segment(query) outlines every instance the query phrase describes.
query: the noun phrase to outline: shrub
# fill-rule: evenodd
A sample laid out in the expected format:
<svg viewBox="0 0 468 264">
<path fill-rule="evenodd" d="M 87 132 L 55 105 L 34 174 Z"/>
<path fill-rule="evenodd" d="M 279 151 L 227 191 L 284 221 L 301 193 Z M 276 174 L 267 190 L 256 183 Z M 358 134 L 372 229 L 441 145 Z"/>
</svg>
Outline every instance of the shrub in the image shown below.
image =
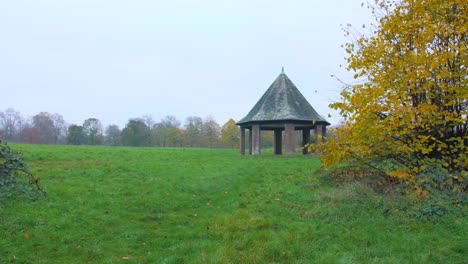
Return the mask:
<svg viewBox="0 0 468 264">
<path fill-rule="evenodd" d="M 344 120 L 344 124 L 334 130 L 336 136 L 328 138 L 327 142 L 319 144 L 312 149 L 320 154 L 322 162 L 327 166 L 353 163 L 363 167 L 369 167 L 384 171 L 387 175 L 405 183 L 424 199 L 432 189 L 449 189 L 464 193 L 466 188 L 463 177 L 468 165 L 468 94 L 466 72 L 468 45 L 465 22 L 467 7 L 458 0 L 425 0 L 415 1 L 407 0 L 395 1 L 375 0 L 375 6 L 369 5 L 375 17 L 373 24 L 374 30 L 344 45 L 348 54 L 346 69 L 354 74 L 355 84 L 343 86 L 340 100 L 329 106 L 339 111 Z M 345 33 L 350 36 L 355 29 L 351 26 L 345 29 Z"/>
<path fill-rule="evenodd" d="M 20 152 L 13 150 L 5 143 L 0 140 L 0 199 L 10 197 L 22 197 L 32 199 L 36 199 L 41 195 L 45 195 L 45 190 L 39 183 L 40 179 L 33 175 L 26 164 L 23 160 Z"/>
</svg>

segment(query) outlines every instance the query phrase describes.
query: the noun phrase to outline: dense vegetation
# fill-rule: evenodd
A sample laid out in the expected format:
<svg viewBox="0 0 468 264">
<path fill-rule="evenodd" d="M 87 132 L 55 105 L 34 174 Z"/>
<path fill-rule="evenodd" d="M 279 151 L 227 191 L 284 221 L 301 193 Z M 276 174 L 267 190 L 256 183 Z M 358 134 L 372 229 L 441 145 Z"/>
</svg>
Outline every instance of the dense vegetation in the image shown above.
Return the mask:
<svg viewBox="0 0 468 264">
<path fill-rule="evenodd" d="M 467 63 L 468 46 L 467 9 L 468 5 L 467 0 L 377 1 L 375 6 L 369 6 L 375 15 L 375 20 L 371 27 L 371 32 L 346 45 L 346 50 L 349 54 L 347 70 L 354 72 L 357 83 L 345 87 L 341 93 L 341 100 L 330 106 L 340 111 L 346 122 L 336 130 L 337 136 L 332 138 L 317 150 L 323 154 L 322 159 L 327 166 L 348 163 L 354 166 L 367 166 L 383 171 L 390 176 L 408 183 L 422 195 L 431 187 L 439 189 L 453 189 L 458 192 L 466 192 L 466 169 L 468 165 L 468 102 Z M 345 33 L 352 35 L 353 28 L 348 28 Z"/>
<path fill-rule="evenodd" d="M 33 173 L 40 177 L 49 195 L 34 202 L 15 200 L 9 200 L 0 207 L 0 263 L 276 263 L 461 263 L 466 260 L 466 241 L 468 227 L 464 213 L 466 206 L 435 199 L 428 203 L 401 197 L 396 193 L 381 194 L 364 183 L 341 184 L 338 188 L 326 178 L 327 172 L 316 171 L 320 166 L 319 160 L 309 157 L 239 156 L 237 150 L 209 149 L 135 148 L 121 147 L 40 145 L 13 145 L 15 149 L 21 150 Z"/>
<path fill-rule="evenodd" d="M 10 148 L 10 146 L 0 140 L 0 206 L 4 197 L 20 197 L 33 199 L 38 198 L 41 194 L 45 194 L 45 191 L 39 183 L 39 179 L 32 174 L 27 165 L 22 158 L 21 153 Z"/>
</svg>

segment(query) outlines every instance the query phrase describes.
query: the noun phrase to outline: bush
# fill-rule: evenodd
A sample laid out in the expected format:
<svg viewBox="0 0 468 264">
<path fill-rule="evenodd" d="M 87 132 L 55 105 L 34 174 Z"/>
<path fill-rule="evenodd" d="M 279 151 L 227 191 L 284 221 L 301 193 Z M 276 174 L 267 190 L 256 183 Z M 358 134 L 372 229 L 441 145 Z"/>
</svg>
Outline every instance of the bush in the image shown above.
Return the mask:
<svg viewBox="0 0 468 264">
<path fill-rule="evenodd" d="M 313 148 L 326 166 L 334 166 L 346 163 L 354 163 L 360 166 L 368 166 L 382 170 L 390 176 L 409 185 L 424 199 L 432 189 L 447 189 L 462 193 L 466 192 L 465 178 L 468 165 L 468 102 L 466 69 L 468 46 L 464 24 L 467 8 L 457 0 L 423 0 L 417 1 L 407 0 L 395 1 L 375 0 L 375 6 L 369 4 L 375 19 L 372 31 L 345 45 L 348 56 L 346 69 L 354 74 L 355 84 L 343 87 L 340 100 L 330 105 L 334 109 L 339 110 L 344 123 L 333 131 L 336 136 L 330 137 Z M 350 25 L 344 32 L 348 35 L 356 33 Z"/>
<path fill-rule="evenodd" d="M 344 204 L 347 200 L 350 206 L 361 206 L 366 204 L 376 206 L 373 210 L 381 209 L 385 215 L 393 214 L 405 216 L 421 221 L 437 222 L 448 214 L 463 214 L 468 202 L 466 194 L 467 186 L 465 179 L 467 172 L 451 173 L 442 168 L 436 167 L 426 168 L 423 172 L 414 175 L 409 179 L 401 179 L 393 177 L 379 170 L 365 167 L 355 166 L 347 164 L 340 167 L 322 168 L 316 172 L 321 175 L 320 180 L 325 184 L 330 184 L 337 187 L 333 189 L 332 193 L 323 193 L 318 195 L 319 199 L 331 199 Z M 382 204 L 376 205 L 376 201 L 382 201 Z"/>
<path fill-rule="evenodd" d="M 22 197 L 32 199 L 37 199 L 40 195 L 44 195 L 45 191 L 39 183 L 40 179 L 33 175 L 26 164 L 23 160 L 20 152 L 13 150 L 5 143 L 0 140 L 0 199 L 11 197 Z"/>
<path fill-rule="evenodd" d="M 390 177 L 382 171 L 375 169 L 367 167 L 355 166 L 349 165 L 339 167 L 323 168 L 318 172 L 322 174 L 325 181 L 338 186 L 343 186 L 354 182 L 358 182 L 373 189 L 375 191 L 379 193 L 386 193 L 390 192 L 395 189 L 401 185 L 401 181 L 397 179 Z"/>
</svg>

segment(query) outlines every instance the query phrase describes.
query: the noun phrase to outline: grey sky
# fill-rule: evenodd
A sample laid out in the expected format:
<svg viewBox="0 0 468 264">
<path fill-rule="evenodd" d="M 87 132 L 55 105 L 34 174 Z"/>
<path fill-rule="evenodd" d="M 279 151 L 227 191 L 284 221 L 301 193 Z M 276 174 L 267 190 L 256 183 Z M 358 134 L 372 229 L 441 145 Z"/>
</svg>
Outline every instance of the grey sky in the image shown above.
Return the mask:
<svg viewBox="0 0 468 264">
<path fill-rule="evenodd" d="M 358 26 L 369 21 L 368 10 L 360 6 L 361 1 L 351 0 L 235 0 L 231 1 L 217 0 L 131 0 L 0 0 L 0 111 L 13 107 L 27 117 L 42 111 L 62 114 L 69 123 L 80 124 L 89 117 L 99 118 L 105 125 L 114 123 L 123 127 L 130 118 L 152 115 L 156 121 L 167 115 L 173 115 L 183 122 L 187 116 L 214 117 L 221 125 L 230 118 L 237 120 L 243 118 L 279 74 L 283 65 L 286 73 L 316 110 L 333 124 L 340 118 L 327 107 L 330 102 L 338 99 L 340 84 L 329 75 L 334 74 L 347 79 L 350 75 L 339 68 L 345 54 L 340 45 L 347 41 L 339 25 L 349 23 Z M 331 112 L 332 118 L 326 117 Z"/>
</svg>

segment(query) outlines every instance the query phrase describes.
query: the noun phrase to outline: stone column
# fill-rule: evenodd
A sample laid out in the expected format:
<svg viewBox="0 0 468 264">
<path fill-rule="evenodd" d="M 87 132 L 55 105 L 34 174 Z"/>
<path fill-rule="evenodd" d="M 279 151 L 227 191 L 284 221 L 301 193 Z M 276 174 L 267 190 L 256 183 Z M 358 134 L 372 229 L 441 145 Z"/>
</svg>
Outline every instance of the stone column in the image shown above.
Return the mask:
<svg viewBox="0 0 468 264">
<path fill-rule="evenodd" d="M 252 155 L 252 127 L 250 127 L 249 132 L 249 142 L 248 140 L 249 144 L 249 155 Z"/>
<path fill-rule="evenodd" d="M 282 153 L 282 130 L 280 129 L 275 129 L 274 132 L 274 154 L 277 155 L 281 155 Z"/>
<path fill-rule="evenodd" d="M 253 126 L 252 124 L 252 131 L 251 129 L 252 138 L 251 142 L 252 150 L 252 155 L 259 155 L 261 151 L 260 144 L 260 127 L 258 124 L 254 124 Z"/>
<path fill-rule="evenodd" d="M 326 141 L 327 131 L 326 125 L 323 125 L 322 128 L 322 136 L 323 136 L 322 140 L 325 141 Z"/>
<path fill-rule="evenodd" d="M 289 124 L 285 124 L 285 153 L 288 155 L 293 155 L 295 152 L 295 128 L 293 124 L 287 123 Z"/>
<path fill-rule="evenodd" d="M 305 156 L 308 152 L 307 147 L 305 147 L 305 145 L 310 143 L 310 129 L 308 128 L 304 129 L 303 130 L 302 144 L 303 146 L 303 153 Z"/>
<path fill-rule="evenodd" d="M 325 141 L 326 133 L 326 126 L 324 125 L 316 125 L 315 132 L 317 136 L 317 143 L 321 141 Z"/>
<path fill-rule="evenodd" d="M 241 126 L 240 129 L 240 153 L 241 155 L 245 155 L 245 128 Z"/>
</svg>

